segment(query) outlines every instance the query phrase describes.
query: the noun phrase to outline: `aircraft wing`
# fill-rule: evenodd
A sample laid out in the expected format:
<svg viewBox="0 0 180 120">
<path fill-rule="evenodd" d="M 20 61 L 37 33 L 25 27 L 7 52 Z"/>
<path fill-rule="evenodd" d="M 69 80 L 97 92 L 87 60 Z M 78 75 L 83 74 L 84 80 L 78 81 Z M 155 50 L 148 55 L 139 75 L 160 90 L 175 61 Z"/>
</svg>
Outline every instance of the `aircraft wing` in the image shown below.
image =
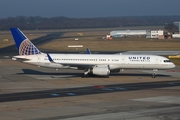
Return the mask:
<svg viewBox="0 0 180 120">
<path fill-rule="evenodd" d="M 94 64 L 80 64 L 72 63 L 74 64 L 67 63 L 69 64 L 65 63 L 60 63 L 54 62 L 50 55 L 47 53 L 48 60 L 52 63 L 60 64 L 64 66 L 73 67 L 77 67 L 79 69 L 83 69 L 90 68 L 94 66 L 96 65 Z"/>
<path fill-rule="evenodd" d="M 91 68 L 96 65 L 91 65 L 93 64 L 89 65 L 91 64 L 71 64 L 59 63 L 60 64 L 64 66 L 75 67 L 77 67 L 79 69 L 84 69 L 82 70 L 86 69 Z"/>
</svg>

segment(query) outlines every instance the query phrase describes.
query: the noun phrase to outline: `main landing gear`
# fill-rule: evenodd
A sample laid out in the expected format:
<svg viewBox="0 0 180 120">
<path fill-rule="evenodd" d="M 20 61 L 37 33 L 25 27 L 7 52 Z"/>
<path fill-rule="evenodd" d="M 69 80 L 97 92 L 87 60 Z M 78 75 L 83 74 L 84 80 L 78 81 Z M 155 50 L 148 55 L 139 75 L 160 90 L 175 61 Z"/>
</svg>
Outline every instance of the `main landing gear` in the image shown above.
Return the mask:
<svg viewBox="0 0 180 120">
<path fill-rule="evenodd" d="M 157 73 L 158 69 L 153 69 L 152 79 L 153 78 L 157 77 L 156 76 L 156 71 Z"/>
<path fill-rule="evenodd" d="M 83 71 L 85 72 L 82 74 L 82 77 L 89 77 L 90 73 L 90 69 L 87 69 Z"/>
</svg>

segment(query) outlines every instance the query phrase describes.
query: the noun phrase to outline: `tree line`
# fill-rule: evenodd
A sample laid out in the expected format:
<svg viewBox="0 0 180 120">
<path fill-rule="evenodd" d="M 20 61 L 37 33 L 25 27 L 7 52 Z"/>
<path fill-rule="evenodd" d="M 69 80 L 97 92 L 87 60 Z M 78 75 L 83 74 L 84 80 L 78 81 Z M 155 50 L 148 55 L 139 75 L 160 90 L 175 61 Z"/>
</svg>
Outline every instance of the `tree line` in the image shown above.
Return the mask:
<svg viewBox="0 0 180 120">
<path fill-rule="evenodd" d="M 161 25 L 163 26 L 168 23 L 172 23 L 176 21 L 180 21 L 180 16 L 134 16 L 114 17 L 109 17 L 89 18 L 70 18 L 61 16 L 59 17 L 53 17 L 49 18 L 37 16 L 28 16 L 30 17 L 24 16 L 18 16 L 16 17 L 1 18 L 0 21 L 0 30 L 9 30 L 9 28 L 13 27 L 17 27 L 21 29 L 31 30 L 36 29 L 63 29 L 82 28 L 103 28 L 114 27 L 133 26 L 157 26 Z"/>
</svg>

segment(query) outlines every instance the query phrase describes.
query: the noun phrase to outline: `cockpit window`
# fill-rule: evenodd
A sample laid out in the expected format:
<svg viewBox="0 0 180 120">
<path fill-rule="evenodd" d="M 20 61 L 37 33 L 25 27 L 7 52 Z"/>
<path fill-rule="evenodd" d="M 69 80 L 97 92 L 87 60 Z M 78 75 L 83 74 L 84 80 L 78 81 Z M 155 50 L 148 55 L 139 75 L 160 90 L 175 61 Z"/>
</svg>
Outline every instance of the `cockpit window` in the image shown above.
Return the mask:
<svg viewBox="0 0 180 120">
<path fill-rule="evenodd" d="M 168 62 L 172 62 L 169 60 L 165 60 L 163 61 L 167 63 Z"/>
</svg>

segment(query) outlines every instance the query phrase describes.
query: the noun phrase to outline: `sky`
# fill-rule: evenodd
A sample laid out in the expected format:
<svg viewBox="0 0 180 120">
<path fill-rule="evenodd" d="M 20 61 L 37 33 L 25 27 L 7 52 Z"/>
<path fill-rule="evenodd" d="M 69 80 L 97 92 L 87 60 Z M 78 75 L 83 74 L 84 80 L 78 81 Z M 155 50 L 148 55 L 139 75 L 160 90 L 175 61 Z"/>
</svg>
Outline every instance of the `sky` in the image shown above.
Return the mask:
<svg viewBox="0 0 180 120">
<path fill-rule="evenodd" d="M 175 15 L 180 15 L 180 0 L 0 0 L 0 18 L 14 17 L 19 16 L 35 16 L 48 17 L 52 17 L 63 16 L 73 18 L 82 18 L 103 17 L 109 17 L 130 16 L 154 16 Z"/>
</svg>

